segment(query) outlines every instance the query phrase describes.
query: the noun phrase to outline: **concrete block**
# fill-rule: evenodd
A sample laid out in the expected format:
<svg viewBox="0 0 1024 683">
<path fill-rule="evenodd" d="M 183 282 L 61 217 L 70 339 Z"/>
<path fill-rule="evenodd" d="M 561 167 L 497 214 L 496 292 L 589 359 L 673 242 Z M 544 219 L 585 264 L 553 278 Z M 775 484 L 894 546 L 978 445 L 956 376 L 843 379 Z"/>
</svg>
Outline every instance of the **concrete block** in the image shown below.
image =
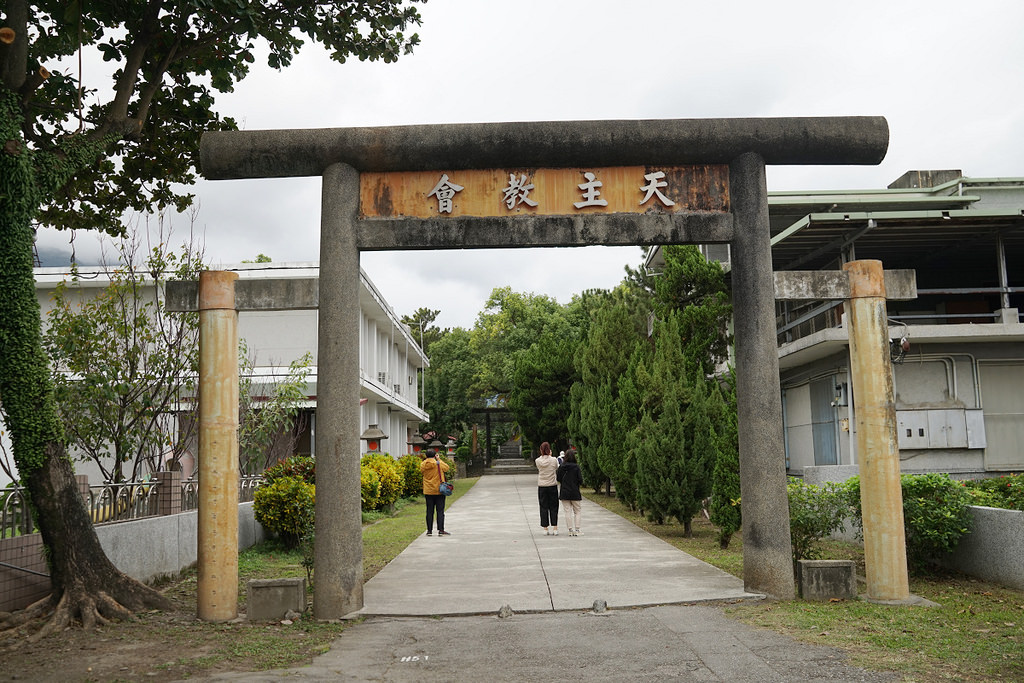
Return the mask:
<svg viewBox="0 0 1024 683">
<path fill-rule="evenodd" d="M 846 599 L 856 599 L 857 593 L 855 563 L 851 560 L 799 560 L 798 582 L 800 597 L 806 600 L 814 600 L 825 601 L 833 598 Z"/>
<path fill-rule="evenodd" d="M 247 585 L 247 614 L 249 621 L 277 621 L 283 619 L 289 611 L 303 613 L 306 608 L 306 578 L 282 578 L 280 579 L 266 579 L 250 580 Z"/>
</svg>

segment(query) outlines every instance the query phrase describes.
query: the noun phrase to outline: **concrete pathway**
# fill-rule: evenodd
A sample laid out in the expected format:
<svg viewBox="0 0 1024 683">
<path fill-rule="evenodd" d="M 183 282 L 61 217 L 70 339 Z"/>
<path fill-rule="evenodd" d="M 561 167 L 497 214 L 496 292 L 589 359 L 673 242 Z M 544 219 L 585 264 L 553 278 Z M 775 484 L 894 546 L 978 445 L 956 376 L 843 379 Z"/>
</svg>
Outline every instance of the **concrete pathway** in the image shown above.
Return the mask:
<svg viewBox="0 0 1024 683">
<path fill-rule="evenodd" d="M 583 500 L 583 536 L 570 537 L 561 517 L 558 536 L 545 536 L 540 526 L 535 475 L 484 476 L 446 512 L 446 528 L 452 536 L 422 536 L 365 585 L 363 615 L 458 615 L 495 613 L 505 604 L 518 613 L 588 609 L 598 600 L 604 600 L 610 608 L 693 602 L 763 598 L 743 591 L 743 581 L 678 550 L 592 502 Z"/>
<path fill-rule="evenodd" d="M 540 528 L 535 475 L 485 476 L 446 513 L 449 537 L 421 536 L 365 586 L 363 620 L 346 630 L 329 652 L 316 658 L 311 666 L 276 671 L 221 674 L 206 680 L 278 681 L 282 680 L 419 682 L 424 681 L 806 681 L 893 681 L 899 677 L 848 667 L 840 649 L 804 645 L 773 632 L 752 628 L 725 617 L 719 603 L 764 598 L 744 591 L 740 580 L 680 551 L 588 501 L 583 501 L 583 537 L 569 537 L 561 524 L 559 536 L 545 536 Z M 604 600 L 612 610 L 593 612 L 594 600 Z M 514 614 L 501 619 L 496 614 L 503 605 L 510 605 Z"/>
</svg>

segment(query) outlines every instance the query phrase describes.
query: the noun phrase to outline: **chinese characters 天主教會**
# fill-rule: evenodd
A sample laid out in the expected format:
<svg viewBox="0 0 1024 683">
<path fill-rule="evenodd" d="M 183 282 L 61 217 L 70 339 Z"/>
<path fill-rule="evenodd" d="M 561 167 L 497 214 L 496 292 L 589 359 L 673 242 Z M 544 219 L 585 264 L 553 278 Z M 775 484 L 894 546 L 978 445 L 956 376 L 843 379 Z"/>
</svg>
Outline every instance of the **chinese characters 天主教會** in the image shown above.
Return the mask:
<svg viewBox="0 0 1024 683">
<path fill-rule="evenodd" d="M 502 189 L 502 201 L 508 210 L 512 210 L 521 205 L 536 207 L 540 204 L 530 194 L 536 189 L 531 179 L 526 173 L 508 173 L 508 183 Z M 577 185 L 580 200 L 572 203 L 576 210 L 594 206 L 603 207 L 608 206 L 608 201 L 602 197 L 601 189 L 604 185 L 593 171 L 582 171 L 585 181 Z M 642 206 L 655 197 L 664 207 L 671 207 L 676 204 L 662 190 L 668 187 L 665 171 L 654 171 L 643 175 L 646 184 L 637 187 L 642 196 L 637 205 Z M 463 185 L 458 185 L 445 172 L 426 197 L 436 197 L 438 213 L 452 214 L 454 206 L 453 200 L 456 194 L 465 189 Z"/>
</svg>

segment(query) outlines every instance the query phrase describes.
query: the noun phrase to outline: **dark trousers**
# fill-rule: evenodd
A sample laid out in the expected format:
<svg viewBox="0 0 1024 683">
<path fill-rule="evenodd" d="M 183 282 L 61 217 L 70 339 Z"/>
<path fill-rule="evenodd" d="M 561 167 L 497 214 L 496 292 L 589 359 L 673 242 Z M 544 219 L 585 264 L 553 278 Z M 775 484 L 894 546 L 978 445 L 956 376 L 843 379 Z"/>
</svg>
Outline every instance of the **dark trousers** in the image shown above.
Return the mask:
<svg viewBox="0 0 1024 683">
<path fill-rule="evenodd" d="M 542 486 L 538 487 L 538 496 L 540 507 L 540 527 L 557 526 L 558 510 L 559 506 L 558 491 L 557 485 L 553 486 Z"/>
<path fill-rule="evenodd" d="M 428 532 L 432 532 L 434 523 L 435 509 L 437 518 L 437 527 L 439 532 L 444 531 L 444 516 L 445 496 L 438 494 L 435 495 L 425 494 L 426 504 L 426 527 Z"/>
</svg>

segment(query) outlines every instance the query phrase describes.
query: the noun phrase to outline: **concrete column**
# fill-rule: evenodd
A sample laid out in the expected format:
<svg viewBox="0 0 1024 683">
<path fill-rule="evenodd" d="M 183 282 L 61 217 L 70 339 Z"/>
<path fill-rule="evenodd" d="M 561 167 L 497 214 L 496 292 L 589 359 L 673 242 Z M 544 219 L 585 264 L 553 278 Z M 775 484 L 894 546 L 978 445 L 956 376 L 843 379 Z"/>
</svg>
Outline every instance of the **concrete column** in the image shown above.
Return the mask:
<svg viewBox="0 0 1024 683">
<path fill-rule="evenodd" d="M 238 363 L 237 314 L 234 301 L 234 284 L 238 277 L 236 273 L 220 271 L 203 271 L 199 280 L 199 437 L 198 456 L 199 464 L 197 576 L 198 617 L 208 621 L 227 621 L 237 617 L 238 574 Z"/>
<path fill-rule="evenodd" d="M 735 223 L 732 247 L 732 268 L 737 384 L 739 445 L 744 554 L 744 583 L 746 591 L 763 593 L 779 599 L 792 599 L 795 593 L 790 531 L 778 357 L 776 340 L 774 288 L 764 161 L 759 155 L 747 152 L 730 163 L 730 198 Z"/>
<path fill-rule="evenodd" d="M 356 170 L 344 164 L 334 164 L 323 173 L 320 260 L 318 332 L 316 437 L 317 483 L 314 564 L 315 577 L 313 610 L 316 618 L 322 620 L 338 619 L 363 607 L 362 531 L 361 527 L 359 375 L 360 265 L 355 233 L 359 200 L 359 176 Z"/>
<path fill-rule="evenodd" d="M 868 599 L 880 601 L 905 601 L 910 598 L 907 569 L 904 523 L 893 382 L 888 333 L 883 266 L 878 260 L 861 260 L 844 264 L 843 269 L 849 273 L 851 297 L 849 304 L 849 330 L 851 365 L 859 462 Z"/>
</svg>

